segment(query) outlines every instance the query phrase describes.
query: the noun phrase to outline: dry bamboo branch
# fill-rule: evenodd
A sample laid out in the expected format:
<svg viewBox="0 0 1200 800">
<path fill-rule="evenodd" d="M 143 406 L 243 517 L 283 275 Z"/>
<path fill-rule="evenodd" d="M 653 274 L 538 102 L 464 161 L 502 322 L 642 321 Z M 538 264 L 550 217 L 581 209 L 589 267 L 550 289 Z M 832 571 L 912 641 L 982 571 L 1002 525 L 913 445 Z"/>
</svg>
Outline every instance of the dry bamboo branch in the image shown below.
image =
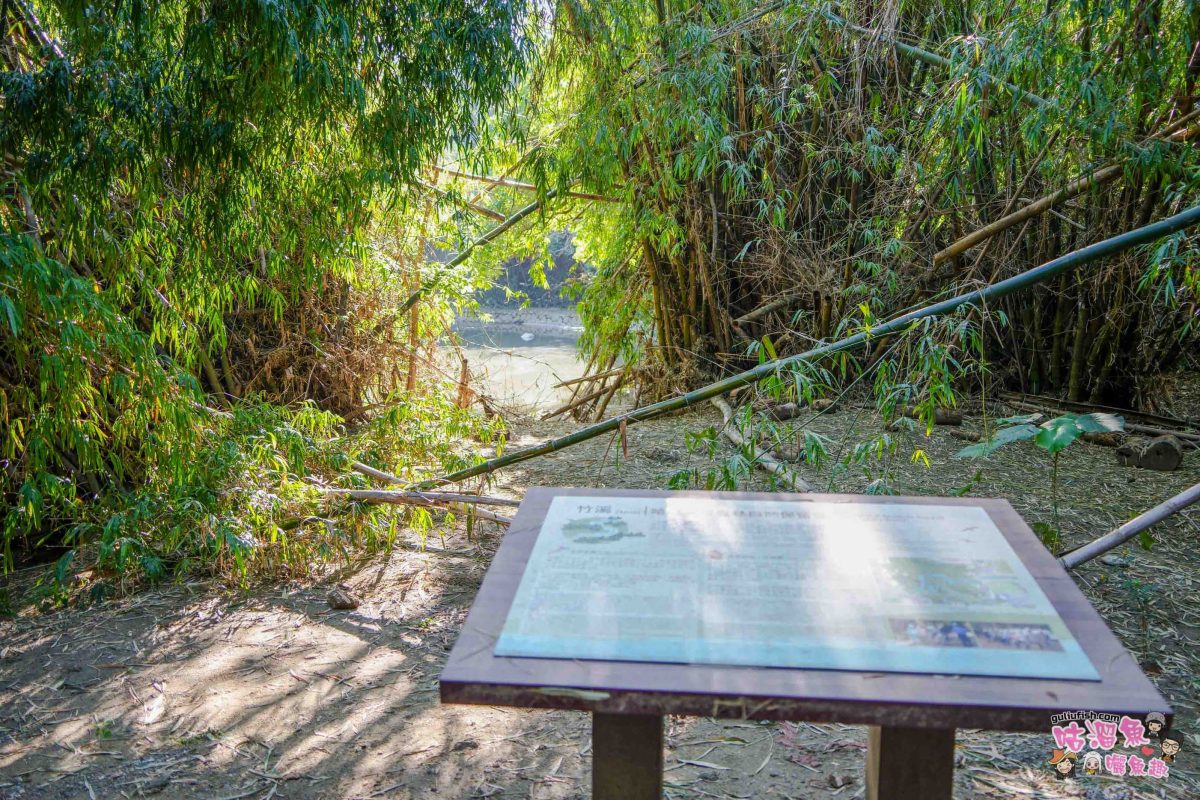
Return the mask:
<svg viewBox="0 0 1200 800">
<path fill-rule="evenodd" d="M 436 286 L 442 275 L 464 263 L 475 249 L 488 244 L 509 230 L 525 218 L 542 208 L 542 201 L 538 200 L 512 213 L 502 222 L 487 231 L 468 245 L 448 262 L 444 264 L 428 283 L 418 287 L 398 310 L 401 314 L 415 305 L 423 294 Z M 557 190 L 552 189 L 546 193 L 545 200 L 549 200 L 557 196 Z"/>
<path fill-rule="evenodd" d="M 782 463 L 766 448 L 754 447 L 754 465 L 780 478 L 796 492 L 815 492 L 815 487 L 796 474 L 793 470 Z M 722 433 L 737 446 L 744 446 L 747 442 L 734 423 L 734 410 L 722 397 L 715 397 L 710 400 L 721 412 L 725 421 Z"/>
<path fill-rule="evenodd" d="M 1081 194 L 1095 186 L 1100 186 L 1112 181 L 1122 174 L 1123 169 L 1122 165 L 1109 165 L 1084 177 L 1077 179 L 1058 191 L 1043 197 L 961 238 L 935 254 L 933 260 L 937 264 L 961 254 L 978 244 L 1013 226 L 1044 212 L 1053 206 Z"/>
<path fill-rule="evenodd" d="M 450 504 L 485 505 L 516 507 L 520 505 L 520 501 L 510 499 L 478 495 L 436 492 L 365 489 L 325 489 L 324 494 L 333 497 L 342 497 L 369 503 L 382 504 L 433 506 Z"/>
<path fill-rule="evenodd" d="M 1153 525 L 1169 517 L 1200 500 L 1200 484 L 1197 484 L 1147 511 L 1113 531 L 1083 546 L 1066 553 L 1058 559 L 1065 569 L 1072 569 L 1128 541 Z"/>
<path fill-rule="evenodd" d="M 470 210 L 481 215 L 486 216 L 499 222 L 505 222 L 506 218 L 503 214 L 494 210 L 478 204 L 464 198 L 455 198 L 447 191 L 431 184 L 421 181 L 417 181 L 420 186 Z"/>
<path fill-rule="evenodd" d="M 554 385 L 553 388 L 563 388 L 580 383 L 590 382 L 614 376 L 620 373 L 626 367 L 622 366 L 604 372 L 586 375 L 573 379 L 563 381 Z"/>
<path fill-rule="evenodd" d="M 771 301 L 749 312 L 734 320 L 734 324 L 741 325 L 753 321 L 769 314 L 772 312 L 785 307 L 791 302 L 797 299 L 801 295 L 793 294 L 789 294 Z"/>
<path fill-rule="evenodd" d="M 471 511 L 476 517 L 489 520 L 506 526 L 511 524 L 512 520 L 509 518 L 482 508 L 473 507 Z"/>
<path fill-rule="evenodd" d="M 607 392 L 624 384 L 625 380 L 619 380 L 615 387 L 607 387 L 602 384 L 600 388 L 591 392 L 585 396 L 572 400 L 565 404 L 553 410 L 542 415 L 539 420 L 545 421 L 571 411 L 587 403 L 602 397 Z"/>
<path fill-rule="evenodd" d="M 1123 173 L 1122 164 L 1110 164 L 1070 183 L 1058 191 L 1037 200 L 1012 213 L 1006 215 L 956 241 L 934 255 L 934 263 L 938 264 L 963 252 L 1007 229 L 1050 210 L 1054 206 L 1085 192 L 1096 186 L 1102 186 L 1114 180 Z M 1197 129 L 1184 128 L 1185 121 L 1194 118 L 1198 112 L 1194 112 L 1183 120 L 1179 120 L 1165 131 L 1150 137 L 1184 142 L 1196 134 Z"/>
</svg>

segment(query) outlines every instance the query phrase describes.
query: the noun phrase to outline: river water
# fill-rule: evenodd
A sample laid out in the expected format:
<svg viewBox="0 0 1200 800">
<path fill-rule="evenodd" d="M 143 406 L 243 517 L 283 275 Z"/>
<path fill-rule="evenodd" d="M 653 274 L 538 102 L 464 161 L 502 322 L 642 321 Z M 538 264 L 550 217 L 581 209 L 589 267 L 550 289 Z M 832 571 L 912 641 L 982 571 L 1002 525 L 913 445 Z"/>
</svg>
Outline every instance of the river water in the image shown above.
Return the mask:
<svg viewBox="0 0 1200 800">
<path fill-rule="evenodd" d="M 584 365 L 578 357 L 578 341 L 582 328 L 574 311 L 570 309 L 483 309 L 483 313 L 492 319 L 485 321 L 473 318 L 460 318 L 454 328 L 459 337 L 472 374 L 473 383 L 499 405 L 531 412 L 550 410 L 562 404 L 570 397 L 571 388 L 554 388 L 556 383 L 582 376 Z"/>
</svg>

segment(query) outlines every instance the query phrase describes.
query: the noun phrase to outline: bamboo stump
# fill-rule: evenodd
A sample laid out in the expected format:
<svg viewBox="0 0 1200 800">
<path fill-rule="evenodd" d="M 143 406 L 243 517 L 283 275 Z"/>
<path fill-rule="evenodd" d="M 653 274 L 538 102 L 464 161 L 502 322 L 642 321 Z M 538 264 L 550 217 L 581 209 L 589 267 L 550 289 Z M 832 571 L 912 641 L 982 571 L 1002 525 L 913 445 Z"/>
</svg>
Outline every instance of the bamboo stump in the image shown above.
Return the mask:
<svg viewBox="0 0 1200 800">
<path fill-rule="evenodd" d="M 1144 443 L 1131 442 L 1121 446 L 1117 451 L 1118 459 L 1122 465 L 1160 471 L 1173 471 L 1179 468 L 1183 459 L 1183 446 L 1175 436 L 1163 435 Z"/>
</svg>

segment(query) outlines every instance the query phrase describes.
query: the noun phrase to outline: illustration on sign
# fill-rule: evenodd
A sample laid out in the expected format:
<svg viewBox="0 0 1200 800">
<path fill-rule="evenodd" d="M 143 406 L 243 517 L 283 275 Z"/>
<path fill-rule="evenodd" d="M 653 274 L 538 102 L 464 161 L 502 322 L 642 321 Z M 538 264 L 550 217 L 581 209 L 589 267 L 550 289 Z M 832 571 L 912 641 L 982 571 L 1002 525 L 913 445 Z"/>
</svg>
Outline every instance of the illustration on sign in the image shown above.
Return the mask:
<svg viewBox="0 0 1200 800">
<path fill-rule="evenodd" d="M 695 497 L 559 496 L 552 500 L 495 650 L 501 656 L 622 660 L 1097 680 L 1099 676 L 1048 599 L 983 508 L 968 506 L 752 500 Z"/>
</svg>

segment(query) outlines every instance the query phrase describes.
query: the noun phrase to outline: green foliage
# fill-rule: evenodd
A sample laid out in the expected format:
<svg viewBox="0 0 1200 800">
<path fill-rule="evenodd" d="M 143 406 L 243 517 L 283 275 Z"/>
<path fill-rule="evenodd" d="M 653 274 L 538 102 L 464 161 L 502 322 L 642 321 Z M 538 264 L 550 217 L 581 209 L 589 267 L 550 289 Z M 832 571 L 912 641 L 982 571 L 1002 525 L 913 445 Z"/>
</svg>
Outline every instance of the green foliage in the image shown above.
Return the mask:
<svg viewBox="0 0 1200 800">
<path fill-rule="evenodd" d="M 1190 0 L 1155 2 L 1152 12 L 1133 0 L 1065 4 L 985 2 L 961 9 L 924 1 L 886 8 L 853 4 L 836 9 L 851 24 L 834 24 L 825 9 L 804 1 L 776 6 L 729 0 L 689 6 L 608 0 L 557 3 L 535 67 L 496 120 L 512 143 L 474 154 L 500 172 L 519 175 L 545 189 L 574 185 L 622 202 L 563 204 L 546 224 L 568 224 L 599 275 L 584 287 L 585 346 L 602 366 L 616 352 L 631 352 L 666 366 L 644 369 L 642 384 L 651 395 L 686 385 L 759 356 L 764 335 L 785 356 L 927 300 L 1001 278 L 1182 207 L 1200 188 L 1193 112 L 1196 82 L 1186 66 L 1200 33 L 1200 21 Z M 1175 366 L 1194 343 L 1198 236 L 1180 233 L 1148 253 L 1118 261 L 1103 280 L 1066 281 L 974 311 L 976 331 L 1006 317 L 1018 323 L 990 341 L 997 380 L 1039 390 L 1143 400 L 1152 375 Z M 933 264 L 934 254 L 958 238 L 1110 164 L 1119 166 L 1114 182 L 1082 194 L 948 261 Z M 913 44 L 945 63 L 937 67 L 910 55 Z M 735 321 L 780 299 L 788 301 L 751 321 Z M 962 379 L 958 357 L 944 362 L 950 382 Z M 1155 315 L 1141 313 L 1146 299 L 1160 301 Z M 922 418 L 942 400 L 925 397 Z"/>
<path fill-rule="evenodd" d="M 5 39 L 0 85 L 0 457 L 0 540 L 5 571 L 24 553 L 65 551 L 53 579 L 61 587 L 73 572 L 93 570 L 94 587 L 163 578 L 198 566 L 243 579 L 258 571 L 294 571 L 394 532 L 393 512 L 344 508 L 336 525 L 318 505 L 314 480 L 338 475 L 355 449 L 367 449 L 384 464 L 459 464 L 455 436 L 492 433 L 439 397 L 441 379 L 421 381 L 430 394 L 401 398 L 397 393 L 397 349 L 427 343 L 475 275 L 453 275 L 411 317 L 396 313 L 404 287 L 423 281 L 424 242 L 435 222 L 421 225 L 417 176 L 448 148 L 470 149 L 488 136 L 488 111 L 508 95 L 528 56 L 536 23 L 523 2 L 482 4 L 451 0 L 369 4 L 311 0 L 266 4 L 40 2 L 3 4 L 0 20 Z M 408 437 L 390 432 L 363 446 L 367 431 L 383 432 L 383 420 L 407 428 Z"/>
<path fill-rule="evenodd" d="M 1031 439 L 1042 449 L 1054 457 L 1085 433 L 1098 433 L 1124 430 L 1123 417 L 1098 412 L 1086 414 L 1065 414 L 1036 425 L 1042 415 L 1032 414 L 998 419 L 994 421 L 999 428 L 994 436 L 989 439 L 962 449 L 957 453 L 959 458 L 971 458 L 986 457 L 1006 444 Z"/>
<path fill-rule="evenodd" d="M 1051 456 L 1051 492 L 1054 520 L 1053 525 L 1043 522 L 1035 522 L 1032 527 L 1049 549 L 1056 550 L 1062 541 L 1059 519 L 1059 455 L 1084 434 L 1120 431 L 1124 429 L 1123 417 L 1096 412 L 1085 414 L 1065 414 L 1036 425 L 1042 415 L 1034 414 L 1004 418 L 995 421 L 1000 427 L 991 438 L 959 450 L 959 458 L 978 458 L 988 456 L 1006 444 L 1033 439 L 1036 445 Z"/>
</svg>

